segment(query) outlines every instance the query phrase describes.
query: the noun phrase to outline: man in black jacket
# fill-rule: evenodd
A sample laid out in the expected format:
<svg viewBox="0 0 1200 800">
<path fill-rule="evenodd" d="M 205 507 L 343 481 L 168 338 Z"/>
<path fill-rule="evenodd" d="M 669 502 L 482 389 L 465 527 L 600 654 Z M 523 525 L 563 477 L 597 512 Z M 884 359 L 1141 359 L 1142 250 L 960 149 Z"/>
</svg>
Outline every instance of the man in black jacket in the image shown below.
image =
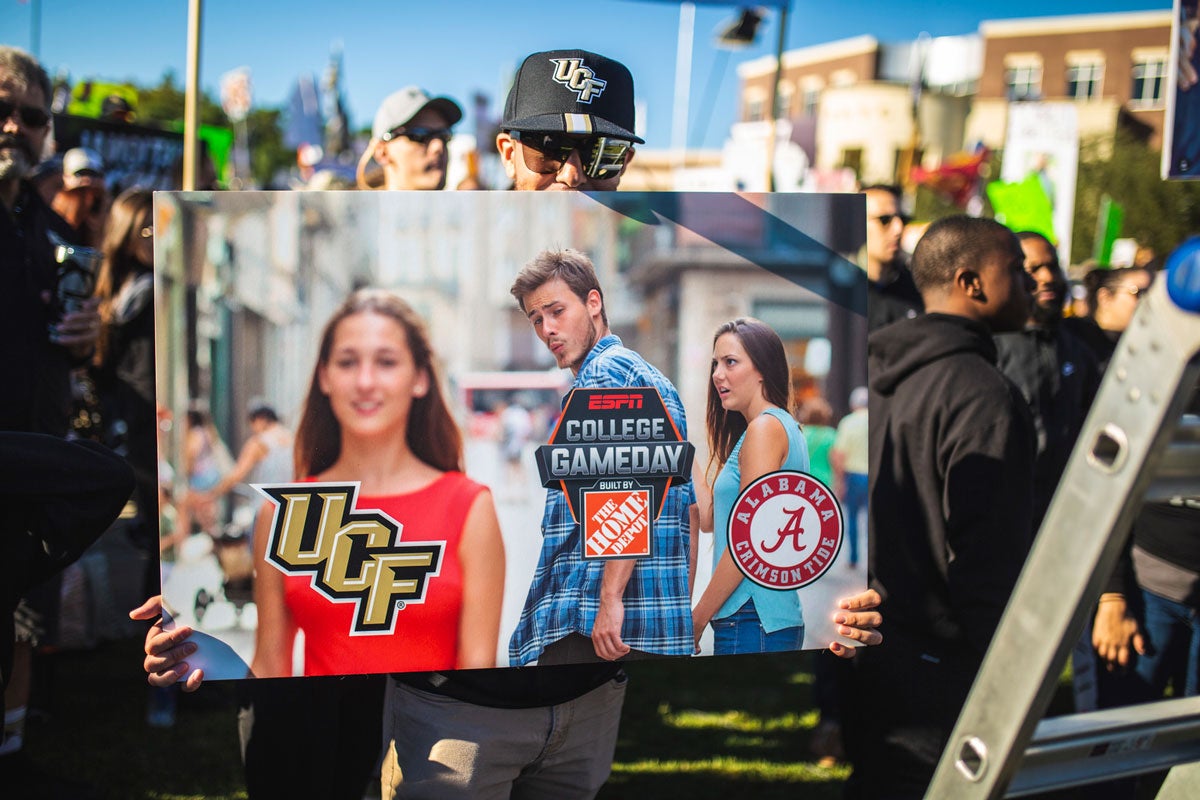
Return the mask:
<svg viewBox="0 0 1200 800">
<path fill-rule="evenodd" d="M 95 300 L 84 304 L 83 308 L 57 319 L 51 301 L 56 279 L 54 248 L 48 236 L 52 230 L 62 238 L 72 237 L 70 227 L 50 209 L 26 178 L 41 157 L 50 126 L 50 80 L 33 56 L 17 48 L 0 44 L 0 272 L 4 277 L 4 291 L 0 293 L 0 363 L 8 375 L 19 376 L 0 392 L 0 430 L 22 430 L 64 435 L 67 431 L 70 406 L 69 369 L 90 359 L 100 326 Z"/>
<path fill-rule="evenodd" d="M 870 399 L 870 585 L 881 593 L 885 646 L 860 652 L 844 694 L 843 727 L 854 772 L 847 786 L 848 798 L 921 798 L 993 634 L 1031 543 L 1033 431 L 1028 409 L 1016 388 L 997 370 L 993 332 L 1020 329 L 1027 318 L 1030 283 L 1020 246 L 1012 233 L 994 221 L 958 216 L 934 222 L 914 252 L 913 275 L 924 299 L 927 315 L 898 322 L 869 337 Z"/>
<path fill-rule="evenodd" d="M 50 128 L 51 83 L 45 71 L 27 51 L 0 44 L 0 272 L 4 282 L 0 297 L 0 367 L 10 379 L 0 394 L 0 431 L 36 432 L 61 436 L 67 434 L 71 404 L 70 370 L 89 362 L 100 327 L 96 299 L 86 300 L 78 310 L 66 311 L 53 305 L 58 268 L 50 232 L 67 241 L 75 235 L 70 227 L 48 206 L 27 178 L 43 154 Z M 27 701 L 32 666 L 31 617 L 23 614 L 20 644 L 14 650 L 12 608 L 0 608 L 0 635 L 4 649 L 4 681 L 11 686 L 8 701 L 12 717 L 19 718 Z M 13 566 L 6 550 L 0 564 L 6 574 L 3 588 L 6 598 L 18 575 L 26 588 L 35 585 Z M 20 740 L 14 735 L 4 751 L 16 751 Z"/>
<path fill-rule="evenodd" d="M 1025 255 L 1025 268 L 1036 284 L 1030 316 L 1022 331 L 997 334 L 998 367 L 1021 391 L 1032 413 L 1037 437 L 1037 453 L 1034 476 L 1034 531 L 1039 528 L 1094 398 L 1101 376 L 1098 363 L 1090 348 L 1061 324 L 1067 284 L 1054 247 L 1042 234 L 1027 231 L 1016 234 Z"/>
<path fill-rule="evenodd" d="M 901 194 L 898 187 L 889 185 L 871 185 L 862 190 L 866 202 L 867 226 L 866 242 L 857 260 L 868 276 L 868 330 L 872 331 L 897 320 L 915 317 L 923 311 L 923 302 L 901 252 L 901 238 L 907 221 L 901 210 Z"/>
</svg>

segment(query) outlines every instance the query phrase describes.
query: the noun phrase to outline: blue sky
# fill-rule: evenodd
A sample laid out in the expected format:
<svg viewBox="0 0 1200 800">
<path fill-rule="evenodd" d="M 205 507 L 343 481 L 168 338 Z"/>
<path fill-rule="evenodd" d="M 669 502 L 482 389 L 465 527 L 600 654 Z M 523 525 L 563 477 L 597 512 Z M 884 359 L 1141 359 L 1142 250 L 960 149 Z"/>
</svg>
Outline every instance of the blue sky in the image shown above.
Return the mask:
<svg viewBox="0 0 1200 800">
<path fill-rule="evenodd" d="M 251 69 L 257 105 L 282 106 L 299 74 L 321 75 L 336 41 L 344 51 L 344 90 L 354 128 L 368 126 L 377 104 L 392 90 L 412 83 L 455 98 L 466 108 L 475 92 L 491 95 L 493 114 L 501 108 L 507 79 L 524 55 L 540 50 L 575 47 L 598 51 L 624 62 L 634 73 L 639 99 L 645 103 L 645 137 L 650 147 L 670 146 L 679 12 L 679 4 L 657 0 L 512 0 L 508 2 L 392 0 L 205 0 L 203 14 L 201 84 L 215 93 L 222 73 L 242 66 Z M 154 82 L 169 68 L 183 80 L 186 56 L 187 0 L 40 0 L 42 21 L 39 54 L 51 73 L 67 68 L 73 77 Z M 884 42 L 911 40 L 924 31 L 934 36 L 972 33 L 986 19 L 1171 8 L 1169 0 L 793 0 L 785 46 L 795 48 L 869 33 Z M 698 4 L 696 12 L 688 145 L 719 148 L 736 113 L 736 64 L 774 52 L 778 28 L 773 16 L 764 23 L 755 46 L 721 56 L 712 45 L 713 31 L 736 14 L 736 1 L 725 7 Z M 31 12 L 39 0 L 0 0 L 0 41 L 31 49 Z"/>
</svg>

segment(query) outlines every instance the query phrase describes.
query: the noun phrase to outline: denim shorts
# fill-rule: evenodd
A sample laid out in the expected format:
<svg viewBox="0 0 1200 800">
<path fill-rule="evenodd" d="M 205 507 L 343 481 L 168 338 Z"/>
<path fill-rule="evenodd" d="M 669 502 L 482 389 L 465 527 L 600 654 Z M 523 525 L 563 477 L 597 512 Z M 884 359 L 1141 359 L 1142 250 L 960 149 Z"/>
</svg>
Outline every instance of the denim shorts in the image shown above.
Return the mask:
<svg viewBox="0 0 1200 800">
<path fill-rule="evenodd" d="M 715 655 L 732 655 L 739 654 L 794 651 L 803 648 L 804 626 L 791 627 L 770 633 L 764 631 L 752 599 L 747 601 L 738 611 L 727 617 L 712 620 Z"/>
</svg>

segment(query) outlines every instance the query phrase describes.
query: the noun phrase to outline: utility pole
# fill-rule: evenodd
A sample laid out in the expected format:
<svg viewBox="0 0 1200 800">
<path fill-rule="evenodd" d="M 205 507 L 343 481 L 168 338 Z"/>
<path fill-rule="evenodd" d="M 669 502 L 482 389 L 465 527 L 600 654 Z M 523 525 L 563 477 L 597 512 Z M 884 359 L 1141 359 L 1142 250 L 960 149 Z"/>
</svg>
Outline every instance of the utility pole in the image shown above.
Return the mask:
<svg viewBox="0 0 1200 800">
<path fill-rule="evenodd" d="M 182 190 L 195 191 L 198 160 L 199 85 L 202 0 L 189 0 L 184 121 L 184 140 Z"/>
</svg>

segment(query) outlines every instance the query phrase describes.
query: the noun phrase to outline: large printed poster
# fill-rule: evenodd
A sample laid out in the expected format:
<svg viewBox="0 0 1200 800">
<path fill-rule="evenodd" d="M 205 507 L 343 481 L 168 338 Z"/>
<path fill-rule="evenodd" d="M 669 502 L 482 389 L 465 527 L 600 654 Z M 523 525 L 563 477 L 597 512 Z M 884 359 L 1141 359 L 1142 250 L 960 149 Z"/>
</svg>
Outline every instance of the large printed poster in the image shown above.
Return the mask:
<svg viewBox="0 0 1200 800">
<path fill-rule="evenodd" d="M 789 416 L 800 400 L 823 394 L 838 408 L 865 376 L 865 277 L 846 257 L 863 245 L 863 199 L 854 195 L 259 192 L 156 194 L 157 351 L 167 547 L 163 571 L 164 603 L 177 624 L 192 626 L 207 679 L 450 669 L 713 653 L 713 624 L 693 629 L 692 617 L 724 552 L 742 575 L 723 607 L 754 597 L 775 626 L 804 627 L 795 647 L 824 648 L 833 640 L 836 601 L 866 588 L 865 565 L 850 563 L 849 527 L 834 488 L 813 477 L 800 429 Z M 722 471 L 708 432 L 767 409 L 791 436 L 788 461 L 743 486 Z M 764 358 L 749 336 L 760 331 L 782 354 L 761 371 L 782 370 L 790 402 L 763 405 L 736 362 Z M 549 259 L 590 264 L 595 291 L 560 278 L 529 284 L 526 269 Z M 714 521 L 703 519 L 708 486 L 715 486 Z M 610 580 L 623 581 L 615 623 Z"/>
<path fill-rule="evenodd" d="M 1200 177 L 1200 50 L 1197 46 L 1197 37 L 1200 26 L 1196 0 L 1174 0 L 1169 56 L 1153 78 L 1156 85 L 1166 98 L 1161 170 L 1163 179 L 1195 180 Z"/>
</svg>

